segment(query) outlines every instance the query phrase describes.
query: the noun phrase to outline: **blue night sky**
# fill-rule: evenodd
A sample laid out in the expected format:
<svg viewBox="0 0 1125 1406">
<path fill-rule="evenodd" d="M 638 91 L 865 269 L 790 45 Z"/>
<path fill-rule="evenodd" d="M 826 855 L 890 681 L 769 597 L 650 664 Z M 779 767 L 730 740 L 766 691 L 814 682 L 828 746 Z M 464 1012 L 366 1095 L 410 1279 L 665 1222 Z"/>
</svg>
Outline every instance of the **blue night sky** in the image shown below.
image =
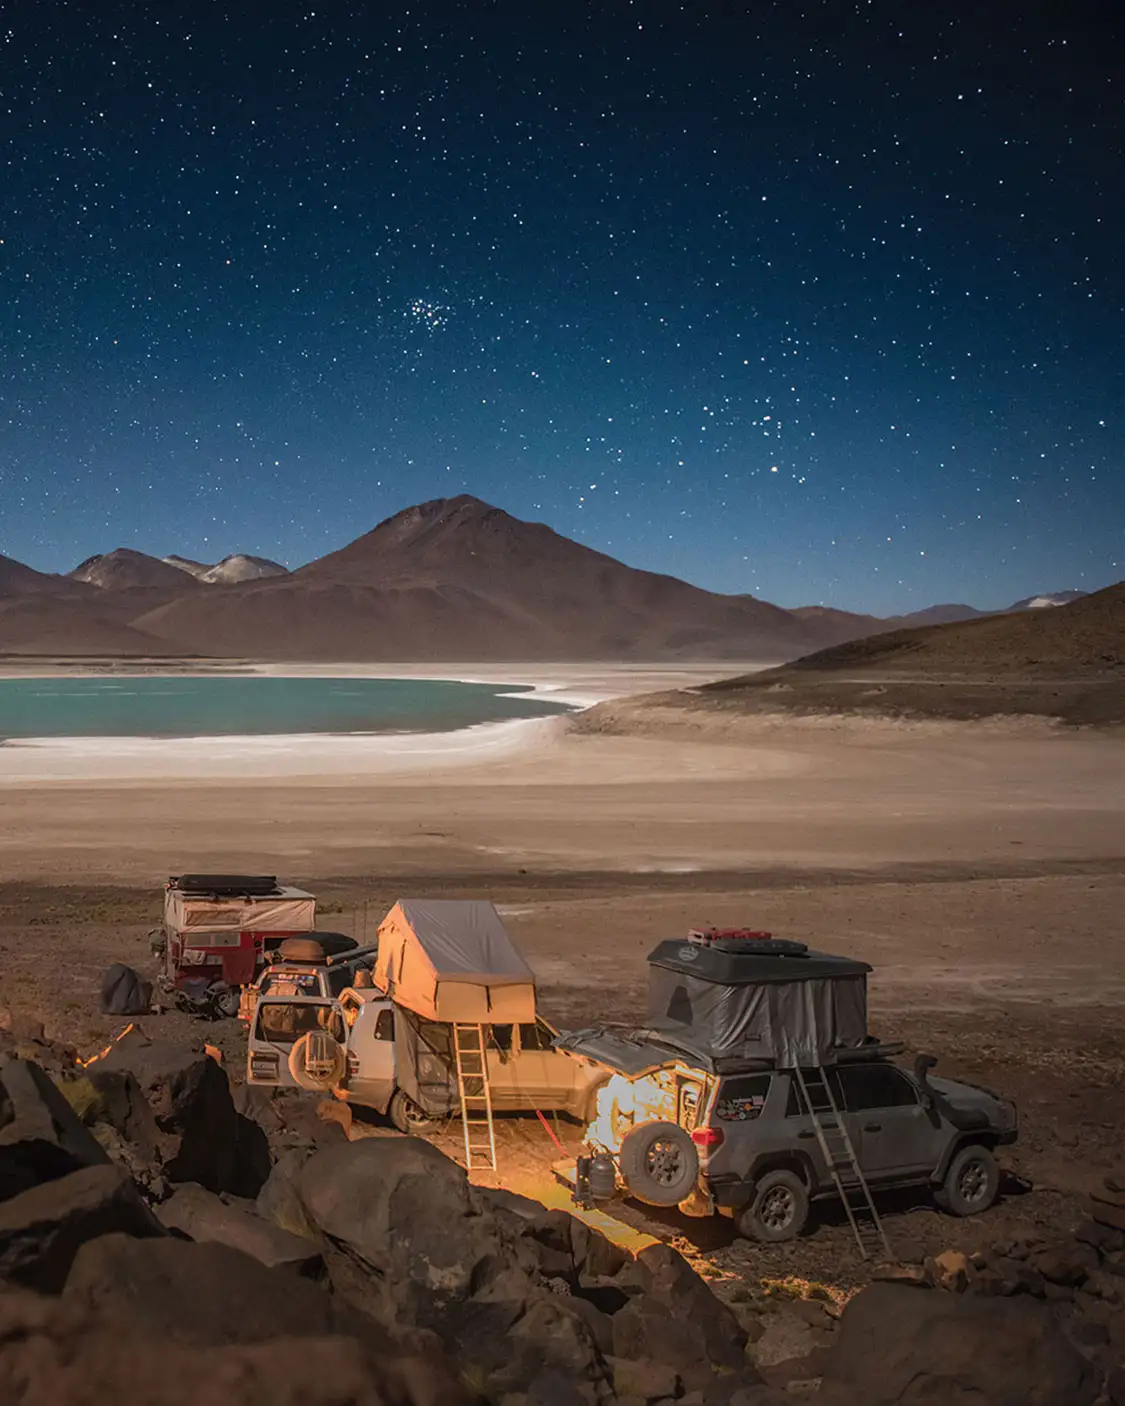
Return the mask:
<svg viewBox="0 0 1125 1406">
<path fill-rule="evenodd" d="M 995 607 L 1040 590 L 1099 587 L 1125 576 L 1125 189 L 1122 7 L 1109 3 L 770 3 L 643 0 L 399 3 L 34 0 L 0 14 L 0 551 L 47 571 L 119 545 L 210 560 L 244 550 L 296 565 L 337 547 L 414 501 L 467 491 L 635 564 L 790 605 L 820 601 L 884 614 L 950 599 Z"/>
</svg>

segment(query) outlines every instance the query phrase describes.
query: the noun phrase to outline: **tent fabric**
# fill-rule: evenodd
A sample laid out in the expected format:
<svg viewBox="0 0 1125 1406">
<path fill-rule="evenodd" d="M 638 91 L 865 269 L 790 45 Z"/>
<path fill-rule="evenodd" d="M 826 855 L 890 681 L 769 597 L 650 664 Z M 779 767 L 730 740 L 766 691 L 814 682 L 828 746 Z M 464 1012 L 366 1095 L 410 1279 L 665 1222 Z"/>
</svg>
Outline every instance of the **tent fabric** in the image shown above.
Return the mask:
<svg viewBox="0 0 1125 1406">
<path fill-rule="evenodd" d="M 712 1059 L 765 1060 L 783 1067 L 814 1067 L 833 1063 L 841 1051 L 860 1048 L 868 1042 L 866 977 L 862 974 L 783 981 L 772 979 L 760 984 L 724 984 L 652 964 L 649 988 L 649 1025 L 654 1033 L 665 1033 L 678 1044 L 701 1051 Z"/>
<path fill-rule="evenodd" d="M 153 983 L 143 978 L 133 969 L 123 964 L 115 964 L 107 969 L 102 981 L 100 996 L 101 1013 L 122 1016 L 149 1014 L 152 1009 Z"/>
<path fill-rule="evenodd" d="M 432 1117 L 446 1117 L 457 1108 L 458 1096 L 456 1079 L 453 1067 L 454 1059 L 448 1026 L 427 1023 L 413 1014 L 399 1011 L 394 1022 L 394 1033 L 397 1085 L 415 1104 Z"/>
<path fill-rule="evenodd" d="M 165 889 L 164 919 L 167 929 L 181 933 L 235 932 L 244 931 L 271 932 L 311 932 L 316 927 L 316 901 L 313 895 L 295 888 L 282 887 L 277 895 L 260 898 L 235 897 L 215 898 L 204 895 L 185 893 L 175 888 Z"/>
<path fill-rule="evenodd" d="M 374 983 L 397 1003 L 432 1021 L 484 1023 L 530 1022 L 535 1019 L 534 975 L 514 946 L 493 904 L 483 901 L 410 899 L 397 902 L 380 924 L 377 962 L 373 974 Z"/>
</svg>

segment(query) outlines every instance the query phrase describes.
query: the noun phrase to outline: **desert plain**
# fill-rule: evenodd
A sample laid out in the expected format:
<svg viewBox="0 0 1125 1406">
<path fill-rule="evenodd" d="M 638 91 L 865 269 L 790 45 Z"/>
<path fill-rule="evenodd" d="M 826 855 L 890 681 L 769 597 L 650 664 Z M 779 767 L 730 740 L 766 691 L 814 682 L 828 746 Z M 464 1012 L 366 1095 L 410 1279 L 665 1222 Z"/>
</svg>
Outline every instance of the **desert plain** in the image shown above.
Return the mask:
<svg viewBox="0 0 1125 1406">
<path fill-rule="evenodd" d="M 275 872 L 318 893 L 322 926 L 367 936 L 396 897 L 422 894 L 493 898 L 537 975 L 544 1014 L 562 1028 L 642 1015 L 647 952 L 658 940 L 703 924 L 755 926 L 870 962 L 871 1029 L 940 1058 L 940 1072 L 984 1082 L 1018 1099 L 1023 1132 L 1007 1159 L 1006 1198 L 974 1228 L 982 1239 L 1010 1236 L 1019 1225 L 1050 1224 L 1119 1161 L 1125 1099 L 1125 747 L 1120 729 L 1074 728 L 1023 716 L 971 722 L 721 713 L 695 702 L 697 686 L 728 671 L 714 666 L 382 666 L 362 672 L 521 681 L 585 707 L 565 716 L 435 737 L 327 742 L 95 743 L 0 747 L 0 948 L 4 1006 L 43 1018 L 50 1032 L 92 1051 L 117 1028 L 96 1009 L 100 974 L 114 960 L 144 968 L 167 874 L 194 871 Z M 756 1270 L 842 1277 L 859 1272 L 843 1226 L 829 1213 L 812 1237 L 767 1251 L 734 1242 L 725 1226 L 637 1212 L 646 1230 L 690 1247 L 722 1274 L 752 1257 Z M 935 1249 L 950 1241 L 949 1221 L 916 1197 L 888 1207 L 888 1229 L 897 1248 Z M 513 1178 L 547 1167 L 557 1152 L 536 1120 L 511 1119 L 504 1133 Z M 240 1029 L 233 1024 L 221 1041 L 237 1065 Z M 574 1144 L 578 1128 L 561 1126 L 561 1141 Z"/>
</svg>

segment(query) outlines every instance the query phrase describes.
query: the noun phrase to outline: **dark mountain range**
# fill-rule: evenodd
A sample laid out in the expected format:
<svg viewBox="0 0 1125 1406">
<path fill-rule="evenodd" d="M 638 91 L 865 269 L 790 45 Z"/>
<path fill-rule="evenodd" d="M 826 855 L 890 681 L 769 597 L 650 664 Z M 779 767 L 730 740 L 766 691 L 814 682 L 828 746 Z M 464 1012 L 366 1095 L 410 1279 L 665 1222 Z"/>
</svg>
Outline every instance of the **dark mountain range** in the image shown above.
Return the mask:
<svg viewBox="0 0 1125 1406">
<path fill-rule="evenodd" d="M 0 603 L 35 593 L 51 600 L 34 610 L 0 612 L 0 653 L 169 653 L 300 661 L 738 660 L 779 661 L 953 612 L 979 615 L 971 607 L 945 606 L 889 621 L 818 606 L 789 611 L 750 596 L 712 593 L 670 576 L 644 571 L 468 496 L 426 502 L 396 514 L 345 547 L 292 572 L 267 559 L 235 554 L 214 567 L 181 557 L 157 558 L 124 547 L 86 560 L 66 577 L 48 576 L 0 556 Z"/>
</svg>

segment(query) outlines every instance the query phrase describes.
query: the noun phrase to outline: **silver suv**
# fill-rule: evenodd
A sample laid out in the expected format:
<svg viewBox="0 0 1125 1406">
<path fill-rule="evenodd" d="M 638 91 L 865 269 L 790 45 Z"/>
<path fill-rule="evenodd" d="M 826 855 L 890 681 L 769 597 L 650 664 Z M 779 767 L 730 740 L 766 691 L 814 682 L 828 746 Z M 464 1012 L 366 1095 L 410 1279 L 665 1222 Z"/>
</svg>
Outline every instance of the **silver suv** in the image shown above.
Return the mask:
<svg viewBox="0 0 1125 1406">
<path fill-rule="evenodd" d="M 850 1143 L 858 1168 L 873 1193 L 889 1187 L 930 1186 L 939 1205 L 954 1215 L 967 1216 L 986 1210 L 996 1198 L 1000 1181 L 994 1150 L 1017 1139 L 1016 1106 L 984 1088 L 928 1075 L 935 1061 L 923 1055 L 909 1073 L 887 1058 L 885 1047 L 861 1050 L 826 1070 L 754 1069 L 718 1074 L 702 1069 L 662 1042 L 609 1035 L 603 1031 L 564 1038 L 567 1048 L 607 1062 L 614 1043 L 624 1054 L 610 1065 L 615 1072 L 599 1098 L 598 1115 L 587 1131 L 587 1147 L 614 1160 L 619 1188 L 637 1200 L 659 1206 L 680 1206 L 688 1215 L 724 1214 L 734 1219 L 743 1235 L 765 1242 L 790 1241 L 804 1229 L 812 1201 L 839 1195 L 832 1150 Z M 840 1138 L 837 1115 L 847 1138 Z"/>
</svg>

